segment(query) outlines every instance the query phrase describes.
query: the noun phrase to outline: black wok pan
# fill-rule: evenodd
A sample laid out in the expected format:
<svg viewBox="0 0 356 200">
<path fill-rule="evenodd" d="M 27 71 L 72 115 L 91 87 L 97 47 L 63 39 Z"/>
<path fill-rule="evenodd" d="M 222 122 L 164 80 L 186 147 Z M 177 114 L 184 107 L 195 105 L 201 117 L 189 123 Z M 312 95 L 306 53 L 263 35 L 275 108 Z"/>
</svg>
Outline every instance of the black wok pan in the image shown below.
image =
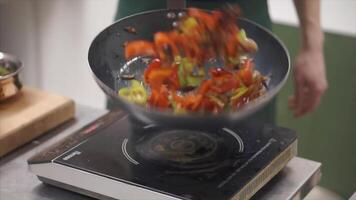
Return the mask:
<svg viewBox="0 0 356 200">
<path fill-rule="evenodd" d="M 95 38 L 90 47 L 88 57 L 90 66 L 96 81 L 105 93 L 109 97 L 117 101 L 121 108 L 125 110 L 141 121 L 148 123 L 162 124 L 169 126 L 198 126 L 215 124 L 220 125 L 225 123 L 234 122 L 244 119 L 264 107 L 280 90 L 286 81 L 290 70 L 290 60 L 287 50 L 278 38 L 270 32 L 254 22 L 244 19 L 238 19 L 237 22 L 240 27 L 246 30 L 248 36 L 254 40 L 259 46 L 259 51 L 252 57 L 255 61 L 257 70 L 266 75 L 271 74 L 267 93 L 235 112 L 227 112 L 216 115 L 200 114 L 175 115 L 169 111 L 165 111 L 154 109 L 150 109 L 130 103 L 117 96 L 117 92 L 119 88 L 127 85 L 127 81 L 118 78 L 119 74 L 132 73 L 136 74 L 136 78 L 140 79 L 146 66 L 141 59 L 135 59 L 128 64 L 124 56 L 124 42 L 139 39 L 152 40 L 155 32 L 171 30 L 173 23 L 184 9 L 171 9 L 169 10 L 158 10 L 141 13 L 124 18 L 111 25 L 105 29 Z M 126 30 L 128 26 L 136 29 L 136 34 Z"/>
</svg>

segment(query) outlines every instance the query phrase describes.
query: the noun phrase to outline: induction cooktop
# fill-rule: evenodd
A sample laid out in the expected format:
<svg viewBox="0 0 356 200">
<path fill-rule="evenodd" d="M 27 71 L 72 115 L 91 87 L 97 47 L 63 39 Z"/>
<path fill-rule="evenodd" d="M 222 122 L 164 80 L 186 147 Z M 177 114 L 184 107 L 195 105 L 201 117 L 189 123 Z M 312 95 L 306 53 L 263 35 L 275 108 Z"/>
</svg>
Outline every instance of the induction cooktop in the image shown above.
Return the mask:
<svg viewBox="0 0 356 200">
<path fill-rule="evenodd" d="M 297 139 L 294 131 L 287 129 L 264 124 L 242 123 L 225 127 L 211 127 L 192 129 L 162 127 L 154 124 L 143 124 L 133 119 L 125 113 L 120 111 L 113 111 L 89 124 L 62 141 L 28 160 L 29 168 L 43 182 L 96 198 L 101 199 L 142 200 L 226 200 L 230 199 L 237 200 L 250 198 L 286 165 L 288 161 L 296 155 L 297 149 Z"/>
</svg>

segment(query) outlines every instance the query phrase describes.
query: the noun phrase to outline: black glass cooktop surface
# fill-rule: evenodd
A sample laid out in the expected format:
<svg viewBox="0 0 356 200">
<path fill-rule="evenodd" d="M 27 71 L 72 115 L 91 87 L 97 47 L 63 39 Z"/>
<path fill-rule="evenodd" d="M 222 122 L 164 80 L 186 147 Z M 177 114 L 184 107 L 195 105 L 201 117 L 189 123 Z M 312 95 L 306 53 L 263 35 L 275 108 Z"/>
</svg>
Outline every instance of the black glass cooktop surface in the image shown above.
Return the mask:
<svg viewBox="0 0 356 200">
<path fill-rule="evenodd" d="M 182 199 L 190 199 L 195 200 L 202 199 L 206 200 L 229 199 L 260 172 L 278 155 L 296 140 L 295 133 L 289 129 L 279 128 L 267 125 L 259 126 L 255 124 L 238 124 L 234 126 L 227 127 L 200 129 L 173 129 L 150 125 L 144 125 L 132 120 L 127 116 L 109 114 L 85 127 L 69 139 L 59 145 L 51 151 L 46 152 L 32 159 L 29 163 L 35 163 L 45 159 L 49 159 L 56 163 L 98 175 L 172 196 Z M 74 148 L 67 148 L 74 145 Z"/>
</svg>

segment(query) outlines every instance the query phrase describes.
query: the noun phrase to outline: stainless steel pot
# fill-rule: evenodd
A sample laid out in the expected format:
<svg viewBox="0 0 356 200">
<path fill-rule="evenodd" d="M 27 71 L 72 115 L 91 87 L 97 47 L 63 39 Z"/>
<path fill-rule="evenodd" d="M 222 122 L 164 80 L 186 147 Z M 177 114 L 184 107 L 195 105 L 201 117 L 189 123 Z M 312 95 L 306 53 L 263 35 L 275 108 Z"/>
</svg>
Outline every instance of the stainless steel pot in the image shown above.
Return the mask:
<svg viewBox="0 0 356 200">
<path fill-rule="evenodd" d="M 12 55 L 1 52 L 0 53 L 0 66 L 4 67 L 6 70 L 10 72 L 10 73 L 4 75 L 0 75 L 0 101 L 2 101 L 18 94 L 22 87 L 22 85 L 19 78 L 19 73 L 21 70 L 23 66 L 22 62 L 19 59 Z"/>
</svg>

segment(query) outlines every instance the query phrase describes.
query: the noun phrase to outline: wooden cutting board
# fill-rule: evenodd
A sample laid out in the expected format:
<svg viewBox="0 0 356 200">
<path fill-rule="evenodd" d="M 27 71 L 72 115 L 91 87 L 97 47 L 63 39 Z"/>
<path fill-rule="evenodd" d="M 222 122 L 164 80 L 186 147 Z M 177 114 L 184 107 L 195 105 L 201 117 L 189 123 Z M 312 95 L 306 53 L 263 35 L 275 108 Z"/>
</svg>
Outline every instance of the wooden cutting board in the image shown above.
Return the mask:
<svg viewBox="0 0 356 200">
<path fill-rule="evenodd" d="M 17 97 L 8 100 L 4 102 L 0 102 L 0 157 L 37 137 L 51 129 L 74 117 L 75 107 L 74 101 L 66 97 L 32 88 L 28 87 L 24 87 L 21 92 Z"/>
</svg>

